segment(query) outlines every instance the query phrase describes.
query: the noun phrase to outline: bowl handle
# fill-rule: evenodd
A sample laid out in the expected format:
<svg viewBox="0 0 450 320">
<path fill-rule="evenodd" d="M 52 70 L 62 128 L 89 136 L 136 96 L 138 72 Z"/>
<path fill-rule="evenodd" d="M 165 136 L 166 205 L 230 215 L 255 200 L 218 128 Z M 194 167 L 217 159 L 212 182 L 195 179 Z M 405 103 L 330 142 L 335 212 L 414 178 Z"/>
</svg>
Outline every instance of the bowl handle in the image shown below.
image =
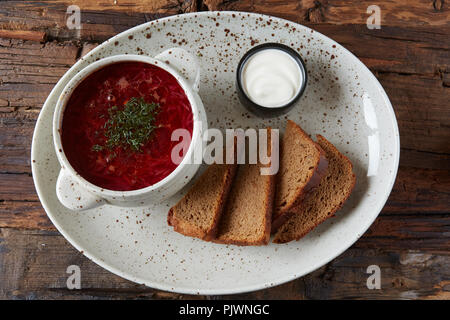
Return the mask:
<svg viewBox="0 0 450 320">
<path fill-rule="evenodd" d="M 156 56 L 154 58 L 163 62 L 167 63 L 181 73 L 190 83 L 193 90 L 197 92 L 199 91 L 200 75 L 200 66 L 197 57 L 184 49 L 176 47 L 165 50 Z"/>
<path fill-rule="evenodd" d="M 88 191 L 80 185 L 80 184 L 66 169 L 61 169 L 58 176 L 56 186 L 56 193 L 59 200 L 64 206 L 71 210 L 77 211 L 81 211 L 98 207 L 106 203 L 104 199 L 97 196 Z"/>
</svg>

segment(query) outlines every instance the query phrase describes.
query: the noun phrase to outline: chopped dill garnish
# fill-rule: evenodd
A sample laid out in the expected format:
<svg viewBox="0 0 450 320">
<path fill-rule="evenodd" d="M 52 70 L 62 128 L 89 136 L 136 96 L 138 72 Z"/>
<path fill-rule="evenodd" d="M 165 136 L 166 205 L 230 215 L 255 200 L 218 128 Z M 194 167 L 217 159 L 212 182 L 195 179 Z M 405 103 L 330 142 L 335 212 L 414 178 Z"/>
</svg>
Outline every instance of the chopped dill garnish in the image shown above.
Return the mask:
<svg viewBox="0 0 450 320">
<path fill-rule="evenodd" d="M 103 146 L 97 144 L 92 146 L 92 150 L 97 152 L 103 150 Z"/>
<path fill-rule="evenodd" d="M 105 146 L 95 145 L 91 149 L 95 151 L 101 151 L 105 147 L 111 150 L 117 147 L 121 147 L 125 149 L 130 149 L 136 152 L 142 152 L 141 147 L 146 144 L 149 140 L 153 131 L 158 126 L 155 126 L 156 117 L 160 108 L 159 104 L 146 102 L 143 97 L 137 98 L 134 97 L 126 102 L 123 109 L 120 109 L 116 106 L 111 107 L 108 111 L 110 117 L 104 125 L 106 141 Z"/>
</svg>

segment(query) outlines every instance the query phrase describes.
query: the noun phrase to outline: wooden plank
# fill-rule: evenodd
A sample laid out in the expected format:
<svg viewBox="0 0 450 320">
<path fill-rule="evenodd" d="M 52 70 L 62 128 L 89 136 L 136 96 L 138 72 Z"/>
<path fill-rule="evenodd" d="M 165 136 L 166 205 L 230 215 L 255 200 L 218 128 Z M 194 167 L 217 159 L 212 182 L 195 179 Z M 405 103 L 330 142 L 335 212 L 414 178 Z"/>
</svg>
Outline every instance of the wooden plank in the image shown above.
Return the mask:
<svg viewBox="0 0 450 320">
<path fill-rule="evenodd" d="M 35 121 L 34 119 L 29 119 L 30 115 L 29 111 L 22 116 L 25 118 L 14 117 L 13 112 L 7 114 L 11 117 L 5 117 L 0 114 L 0 147 L 2 151 L 0 153 L 0 173 L 31 173 L 31 162 L 30 158 L 31 144 Z M 37 117 L 38 112 L 31 113 L 31 117 Z"/>
<path fill-rule="evenodd" d="M 0 2 L 0 28 L 7 30 L 31 30 L 45 32 L 49 39 L 66 40 L 103 41 L 118 33 L 145 22 L 169 15 L 195 11 L 197 0 L 182 1 L 170 0 L 141 0 L 134 0 L 123 3 L 104 2 L 82 1 L 14 1 Z M 68 15 L 66 10 L 71 3 L 79 6 L 81 11 L 81 29 L 68 29 L 67 24 Z"/>
<path fill-rule="evenodd" d="M 424 25 L 429 26 L 448 26 L 450 23 L 450 15 L 448 6 L 443 5 L 443 1 L 417 1 L 399 0 L 395 1 L 385 0 L 381 0 L 374 2 L 370 0 L 365 0 L 356 2 L 351 0 L 305 0 L 301 1 L 291 0 L 265 0 L 253 1 L 204 0 L 204 9 L 213 10 L 225 10 L 255 12 L 276 16 L 299 22 L 325 23 L 337 25 L 342 24 L 361 24 L 365 25 L 368 18 L 371 14 L 367 12 L 367 8 L 372 5 L 379 5 L 381 12 L 381 26 L 400 26 L 406 28 Z"/>
<path fill-rule="evenodd" d="M 58 43 L 54 41 L 43 44 L 30 41 L 23 41 L 16 39 L 0 39 L 0 57 L 5 64 L 23 64 L 26 62 L 30 65 L 34 65 L 42 67 L 71 67 L 76 61 L 79 47 L 70 42 L 64 42 Z M 52 72 L 41 69 L 44 76 L 51 74 Z M 61 71 L 57 71 L 56 77 L 61 75 Z"/>
<path fill-rule="evenodd" d="M 429 215 L 425 214 L 421 215 L 383 216 L 379 217 L 365 234 L 355 243 L 354 247 L 359 248 L 363 248 L 393 250 L 413 250 L 416 248 L 431 253 L 436 253 L 449 254 L 450 248 L 450 217 L 448 213 L 441 215 Z"/>
<path fill-rule="evenodd" d="M 411 167 L 424 169 L 449 170 L 450 164 L 450 154 L 440 153 L 439 152 L 433 153 L 420 150 L 416 150 L 404 148 L 401 148 L 401 164 L 406 167 Z"/>
<path fill-rule="evenodd" d="M 103 41 L 115 34 L 147 21 L 164 16 L 194 11 L 198 8 L 202 10 L 236 10 L 256 12 L 277 16 L 305 24 L 327 24 L 342 25 L 349 24 L 366 26 L 366 21 L 370 14 L 366 13 L 368 6 L 375 4 L 368 0 L 356 3 L 350 0 L 305 0 L 301 1 L 293 0 L 234 1 L 218 0 L 205 0 L 198 6 L 196 0 L 183 1 L 169 0 L 130 0 L 125 3 L 119 2 L 98 2 L 86 0 L 55 0 L 46 2 L 32 1 L 14 1 L 0 2 L 0 28 L 7 30 L 29 30 L 45 32 L 49 38 L 63 40 L 75 39 L 95 41 Z M 405 0 L 397 1 L 381 0 L 376 3 L 381 7 L 382 27 L 398 26 L 404 28 L 425 26 L 442 28 L 450 25 L 450 14 L 446 5 L 437 5 L 441 0 L 429 1 L 409 1 Z M 82 30 L 71 30 L 67 28 L 67 7 L 72 4 L 77 4 L 81 10 Z"/>
<path fill-rule="evenodd" d="M 51 42 L 44 44 L 29 41 L 25 41 L 14 39 L 0 39 L 0 98 L 7 107 L 28 109 L 33 108 L 40 108 L 44 102 L 54 85 L 65 72 L 69 68 L 76 62 L 80 48 L 72 43 L 68 42 L 64 43 Z"/>
<path fill-rule="evenodd" d="M 0 275 L 0 299 L 53 299 L 57 298 L 70 299 L 123 299 L 136 298 L 151 299 L 160 298 L 181 299 L 192 298 L 192 296 L 163 292 L 132 283 L 112 274 L 98 266 L 80 254 L 72 247 L 56 232 L 32 231 L 20 231 L 12 229 L 0 229 L 0 270 L 4 270 Z M 448 289 L 450 273 L 450 256 L 446 254 L 433 254 L 425 251 L 405 250 L 387 250 L 351 248 L 328 265 L 302 278 L 280 286 L 252 293 L 229 296 L 220 296 L 215 299 L 255 298 L 260 299 L 268 298 L 287 299 L 329 299 L 333 298 L 409 299 L 433 297 L 450 298 Z M 369 290 L 366 286 L 367 275 L 366 270 L 368 266 L 376 264 L 381 268 L 381 290 Z M 81 290 L 67 290 L 66 285 L 67 275 L 66 270 L 69 265 L 78 265 L 81 270 Z"/>
<path fill-rule="evenodd" d="M 122 3 L 118 1 L 102 2 L 87 0 L 49 0 L 47 3 L 51 5 L 55 4 L 59 4 L 64 6 L 73 5 L 79 6 L 81 10 L 96 11 L 113 11 L 131 13 L 137 12 L 144 13 L 149 12 L 172 13 L 170 14 L 179 13 L 183 13 L 196 11 L 197 7 L 197 1 L 193 0 L 180 1 L 174 0 L 133 0 Z"/>
<path fill-rule="evenodd" d="M 450 144 L 448 140 L 450 128 L 450 110 L 448 102 L 450 90 L 450 87 L 444 87 L 440 78 L 430 78 L 420 75 L 403 75 L 395 73 L 380 73 L 378 76 L 388 95 L 394 107 L 399 127 L 402 147 L 409 150 L 417 150 L 443 154 L 450 154 Z"/>
<path fill-rule="evenodd" d="M 402 166 L 399 169 L 396 181 L 391 194 L 383 210 L 383 214 L 414 214 L 419 213 L 423 215 L 432 214 L 448 214 L 450 209 L 450 177 L 449 170 L 436 170 L 422 169 Z"/>
<path fill-rule="evenodd" d="M 18 39 L 34 41 L 41 42 L 45 42 L 46 36 L 45 32 L 39 31 L 14 30 L 0 30 L 0 38 L 7 38 Z"/>
<path fill-rule="evenodd" d="M 431 76 L 439 76 L 439 72 L 449 72 L 449 66 L 448 53 L 450 49 L 450 41 L 448 35 L 450 28 L 449 26 L 434 27 L 435 26 L 427 27 L 420 26 L 412 28 L 398 27 L 385 27 L 379 30 L 370 30 L 364 25 L 341 25 L 319 24 L 308 24 L 308 26 L 330 37 L 351 51 L 369 67 L 375 71 L 382 72 L 395 72 L 405 74 L 419 74 Z"/>
<path fill-rule="evenodd" d="M 47 216 L 39 201 L 16 201 L 0 200 L 0 228 L 5 227 L 11 228 L 26 229 L 51 230 L 56 230 L 56 229 Z"/>
<path fill-rule="evenodd" d="M 0 200 L 7 201 L 37 201 L 38 197 L 35 191 L 33 180 L 31 174 L 27 173 L 0 173 Z"/>
</svg>

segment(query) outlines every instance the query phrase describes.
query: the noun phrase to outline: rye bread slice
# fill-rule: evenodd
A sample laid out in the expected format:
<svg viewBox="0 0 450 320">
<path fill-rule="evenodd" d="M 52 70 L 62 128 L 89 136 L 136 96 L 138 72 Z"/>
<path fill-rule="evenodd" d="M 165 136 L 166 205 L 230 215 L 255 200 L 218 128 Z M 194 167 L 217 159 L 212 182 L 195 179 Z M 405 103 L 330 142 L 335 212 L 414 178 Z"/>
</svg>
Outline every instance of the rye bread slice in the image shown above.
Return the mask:
<svg viewBox="0 0 450 320">
<path fill-rule="evenodd" d="M 293 214 L 292 209 L 299 205 L 309 192 L 316 188 L 326 171 L 328 164 L 324 151 L 293 121 L 288 120 L 285 132 L 280 148 L 280 167 L 277 179 L 275 199 L 275 204 L 272 222 L 272 233 L 276 232 L 280 226 L 286 222 Z"/>
<path fill-rule="evenodd" d="M 168 224 L 174 227 L 175 231 L 187 236 L 196 237 L 205 240 L 212 240 L 216 235 L 218 223 L 224 207 L 237 166 L 236 164 L 211 164 L 184 197 L 174 206 L 168 211 Z"/>
<path fill-rule="evenodd" d="M 220 220 L 217 236 L 213 241 L 219 243 L 241 245 L 264 245 L 268 243 L 270 238 L 271 223 L 271 219 L 273 204 L 275 181 L 275 175 L 261 175 L 260 169 L 265 166 L 270 167 L 270 163 L 266 165 L 259 164 L 249 164 L 239 165 L 237 171 L 227 202 L 226 207 Z M 271 144 L 271 132 L 269 127 L 268 132 L 268 155 L 272 153 Z"/>
<path fill-rule="evenodd" d="M 318 143 L 325 152 L 329 163 L 326 175 L 322 179 L 318 187 L 312 191 L 304 201 L 297 207 L 292 210 L 294 213 L 287 222 L 283 224 L 275 234 L 273 241 L 275 243 L 285 243 L 294 240 L 298 240 L 304 236 L 329 217 L 333 216 L 335 212 L 341 208 L 350 195 L 354 187 L 356 181 L 356 177 L 352 170 L 352 164 L 348 158 L 343 155 L 329 142 L 323 136 L 319 135 L 317 137 Z"/>
</svg>

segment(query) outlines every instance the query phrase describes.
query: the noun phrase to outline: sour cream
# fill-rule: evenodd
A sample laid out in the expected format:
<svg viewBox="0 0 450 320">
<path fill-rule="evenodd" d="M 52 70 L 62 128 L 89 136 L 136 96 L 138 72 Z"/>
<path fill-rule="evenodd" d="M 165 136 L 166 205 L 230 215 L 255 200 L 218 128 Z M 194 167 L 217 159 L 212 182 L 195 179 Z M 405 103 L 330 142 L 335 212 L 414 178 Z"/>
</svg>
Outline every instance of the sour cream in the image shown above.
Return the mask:
<svg viewBox="0 0 450 320">
<path fill-rule="evenodd" d="M 245 63 L 241 77 L 241 82 L 246 95 L 255 103 L 262 106 L 270 108 L 275 108 L 284 106 L 296 97 L 304 80 L 299 65 L 292 56 L 282 50 L 270 48 L 258 51 L 251 56 Z"/>
</svg>

